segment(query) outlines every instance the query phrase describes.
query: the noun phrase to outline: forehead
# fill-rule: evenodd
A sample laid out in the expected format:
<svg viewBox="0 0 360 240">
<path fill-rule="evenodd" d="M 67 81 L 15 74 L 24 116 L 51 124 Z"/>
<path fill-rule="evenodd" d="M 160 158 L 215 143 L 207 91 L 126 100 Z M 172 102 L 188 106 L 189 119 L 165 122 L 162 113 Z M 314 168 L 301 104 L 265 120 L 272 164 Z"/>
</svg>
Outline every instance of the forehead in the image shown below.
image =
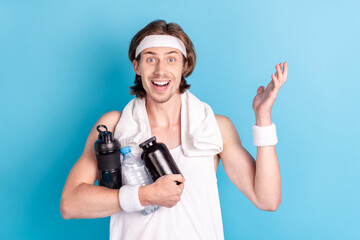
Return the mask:
<svg viewBox="0 0 360 240">
<path fill-rule="evenodd" d="M 153 48 L 148 48 L 144 49 L 141 53 L 142 55 L 146 54 L 147 55 L 164 55 L 173 54 L 177 54 L 181 56 L 182 54 L 178 49 L 169 47 L 151 47 Z"/>
</svg>

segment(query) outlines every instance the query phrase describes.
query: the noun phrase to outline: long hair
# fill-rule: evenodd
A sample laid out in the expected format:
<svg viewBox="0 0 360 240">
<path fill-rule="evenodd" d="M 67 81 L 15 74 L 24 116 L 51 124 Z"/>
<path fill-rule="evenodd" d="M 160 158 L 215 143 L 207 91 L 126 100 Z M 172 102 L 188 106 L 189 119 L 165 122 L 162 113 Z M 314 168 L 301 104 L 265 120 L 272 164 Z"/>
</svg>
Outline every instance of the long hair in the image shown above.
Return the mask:
<svg viewBox="0 0 360 240">
<path fill-rule="evenodd" d="M 184 72 L 184 73 L 181 79 L 179 90 L 181 94 L 191 87 L 186 81 L 185 78 L 191 75 L 195 67 L 196 63 L 196 55 L 194 47 L 192 42 L 188 36 L 178 24 L 174 23 L 167 23 L 163 20 L 155 20 L 150 23 L 138 32 L 132 39 L 129 47 L 128 56 L 131 62 L 135 59 L 138 63 L 141 59 L 141 53 L 135 58 L 135 52 L 137 47 L 144 38 L 149 35 L 170 35 L 178 38 L 184 43 L 187 53 L 187 59 L 183 55 L 184 61 L 184 64 L 186 59 L 188 63 L 187 69 Z M 134 83 L 135 85 L 130 87 L 131 91 L 130 92 L 131 95 L 135 95 L 140 98 L 146 97 L 146 92 L 142 84 L 141 76 L 136 74 Z"/>
</svg>

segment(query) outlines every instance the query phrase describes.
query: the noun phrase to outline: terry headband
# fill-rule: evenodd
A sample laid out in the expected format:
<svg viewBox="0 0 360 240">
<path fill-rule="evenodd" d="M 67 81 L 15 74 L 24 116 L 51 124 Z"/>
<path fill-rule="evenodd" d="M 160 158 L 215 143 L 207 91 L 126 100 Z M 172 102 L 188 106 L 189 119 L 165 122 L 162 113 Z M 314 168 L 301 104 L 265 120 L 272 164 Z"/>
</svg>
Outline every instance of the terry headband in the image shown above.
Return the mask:
<svg viewBox="0 0 360 240">
<path fill-rule="evenodd" d="M 173 36 L 167 35 L 149 35 L 144 38 L 140 43 L 136 49 L 135 55 L 135 59 L 139 54 L 139 53 L 145 49 L 155 47 L 169 47 L 177 49 L 182 52 L 186 59 L 187 55 L 186 50 L 184 43 L 178 38 Z"/>
</svg>

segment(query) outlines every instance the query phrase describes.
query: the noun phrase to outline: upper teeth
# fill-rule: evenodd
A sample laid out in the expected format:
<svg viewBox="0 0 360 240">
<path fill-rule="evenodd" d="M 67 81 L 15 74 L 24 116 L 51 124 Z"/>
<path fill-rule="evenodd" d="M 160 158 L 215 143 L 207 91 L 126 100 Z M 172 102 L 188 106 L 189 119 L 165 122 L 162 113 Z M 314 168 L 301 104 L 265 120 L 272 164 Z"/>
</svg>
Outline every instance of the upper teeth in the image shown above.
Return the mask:
<svg viewBox="0 0 360 240">
<path fill-rule="evenodd" d="M 169 81 L 165 82 L 156 82 L 154 81 L 155 84 L 160 85 L 166 85 L 168 82 Z"/>
</svg>

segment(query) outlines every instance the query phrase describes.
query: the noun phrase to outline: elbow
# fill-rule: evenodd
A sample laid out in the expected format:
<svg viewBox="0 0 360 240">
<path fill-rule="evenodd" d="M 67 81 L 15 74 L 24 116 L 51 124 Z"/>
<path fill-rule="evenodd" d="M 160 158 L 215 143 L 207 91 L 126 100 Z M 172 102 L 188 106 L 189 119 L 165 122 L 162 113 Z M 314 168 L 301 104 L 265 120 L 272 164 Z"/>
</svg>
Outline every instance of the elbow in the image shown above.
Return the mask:
<svg viewBox="0 0 360 240">
<path fill-rule="evenodd" d="M 66 200 L 62 198 L 60 204 L 60 212 L 63 219 L 68 220 L 73 218 L 71 214 L 71 212 L 68 201 L 66 201 Z"/>
<path fill-rule="evenodd" d="M 279 204 L 275 204 L 267 206 L 266 208 L 260 210 L 271 212 L 273 212 L 277 211 L 278 207 L 279 209 L 280 204 L 279 202 Z"/>
<path fill-rule="evenodd" d="M 281 201 L 281 196 L 275 200 L 272 201 L 265 204 L 262 204 L 258 206 L 259 209 L 263 211 L 274 212 L 278 209 L 280 205 L 282 200 Z"/>
</svg>

